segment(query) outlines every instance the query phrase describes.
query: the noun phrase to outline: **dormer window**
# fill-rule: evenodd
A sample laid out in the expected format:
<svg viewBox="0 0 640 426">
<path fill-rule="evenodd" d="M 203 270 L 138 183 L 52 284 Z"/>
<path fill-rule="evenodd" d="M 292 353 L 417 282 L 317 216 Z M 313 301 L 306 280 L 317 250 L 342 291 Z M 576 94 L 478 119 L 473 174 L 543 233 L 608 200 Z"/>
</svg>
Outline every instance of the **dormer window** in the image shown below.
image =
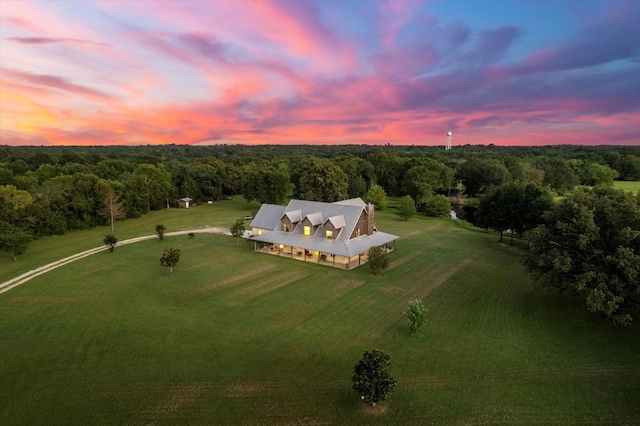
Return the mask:
<svg viewBox="0 0 640 426">
<path fill-rule="evenodd" d="M 331 230 L 326 230 L 326 238 L 328 239 L 332 239 L 333 237 L 333 231 Z"/>
<path fill-rule="evenodd" d="M 311 234 L 311 227 L 309 226 L 304 226 L 303 228 L 303 232 L 305 236 L 310 236 Z"/>
<path fill-rule="evenodd" d="M 285 232 L 290 232 L 290 224 L 288 223 L 282 223 L 282 230 Z"/>
</svg>

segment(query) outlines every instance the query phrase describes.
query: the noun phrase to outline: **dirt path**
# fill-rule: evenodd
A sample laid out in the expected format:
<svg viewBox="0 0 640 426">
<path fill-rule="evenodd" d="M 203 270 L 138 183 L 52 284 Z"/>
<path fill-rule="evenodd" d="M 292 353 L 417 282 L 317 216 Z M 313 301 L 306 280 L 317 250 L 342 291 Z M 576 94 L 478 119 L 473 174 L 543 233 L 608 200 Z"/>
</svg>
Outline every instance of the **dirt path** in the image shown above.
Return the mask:
<svg viewBox="0 0 640 426">
<path fill-rule="evenodd" d="M 0 294 L 18 286 L 38 276 L 64 265 L 91 255 L 109 249 L 105 246 L 100 246 L 65 258 L 48 264 L 32 270 L 12 279 L 0 284 Z M 185 235 L 191 233 L 214 233 L 227 235 L 231 235 L 228 229 L 217 227 L 198 228 L 200 229 L 171 232 L 166 233 L 165 236 L 170 236 Z M 117 246 L 125 245 L 141 241 L 158 238 L 158 235 L 148 235 L 117 242 Z"/>
</svg>

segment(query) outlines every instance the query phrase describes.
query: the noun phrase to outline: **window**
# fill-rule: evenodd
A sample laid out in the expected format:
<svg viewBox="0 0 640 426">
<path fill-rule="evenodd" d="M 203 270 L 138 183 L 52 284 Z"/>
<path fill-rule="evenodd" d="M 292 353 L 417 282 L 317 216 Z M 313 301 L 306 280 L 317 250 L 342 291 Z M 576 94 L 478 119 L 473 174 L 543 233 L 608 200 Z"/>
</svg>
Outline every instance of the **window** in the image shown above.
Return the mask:
<svg viewBox="0 0 640 426">
<path fill-rule="evenodd" d="M 356 231 L 356 237 L 359 237 L 360 235 L 360 228 L 357 228 Z"/>
<path fill-rule="evenodd" d="M 331 230 L 326 230 L 326 238 L 328 239 L 332 239 L 333 235 L 333 231 Z"/>
<path fill-rule="evenodd" d="M 258 236 L 261 236 L 262 234 L 262 230 L 258 230 L 257 233 Z"/>
<path fill-rule="evenodd" d="M 283 223 L 282 226 L 283 231 L 285 232 L 289 232 L 290 228 L 290 227 L 288 223 Z"/>
<path fill-rule="evenodd" d="M 311 227 L 309 226 L 304 226 L 303 231 L 304 231 L 304 235 L 306 236 L 310 236 L 311 232 Z"/>
</svg>

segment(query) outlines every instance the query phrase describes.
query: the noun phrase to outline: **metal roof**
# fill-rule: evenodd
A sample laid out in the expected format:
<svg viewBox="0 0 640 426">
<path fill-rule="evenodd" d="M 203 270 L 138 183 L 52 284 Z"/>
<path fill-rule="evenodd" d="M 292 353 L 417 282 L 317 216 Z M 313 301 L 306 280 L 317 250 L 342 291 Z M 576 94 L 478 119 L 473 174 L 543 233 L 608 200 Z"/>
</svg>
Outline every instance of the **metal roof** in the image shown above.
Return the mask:
<svg viewBox="0 0 640 426">
<path fill-rule="evenodd" d="M 306 217 L 313 226 L 317 226 L 322 224 L 323 223 L 322 214 L 321 212 L 314 212 L 316 213 L 311 213 L 306 215 Z"/>
<path fill-rule="evenodd" d="M 399 238 L 394 235 L 376 231 L 371 235 L 365 234 L 350 240 L 362 212 L 368 213 L 366 203 L 358 198 L 331 203 L 327 203 L 292 199 L 286 207 L 269 204 L 263 204 L 251 223 L 252 227 L 272 230 L 260 236 L 254 235 L 251 239 L 265 243 L 282 244 L 299 248 L 350 257 L 366 251 L 371 247 L 385 244 Z M 284 232 L 280 230 L 280 220 L 286 214 L 293 223 L 293 217 L 307 217 L 313 225 L 318 227 L 314 236 L 306 236 L 299 230 L 300 225 L 296 226 L 293 232 Z M 323 238 L 324 233 L 323 216 L 332 223 L 336 229 L 342 229 L 335 239 Z"/>
<path fill-rule="evenodd" d="M 337 216 L 333 216 L 328 218 L 325 222 L 331 222 L 335 229 L 337 229 L 344 228 L 346 224 L 345 223 L 344 217 L 343 215 L 339 215 Z"/>
<path fill-rule="evenodd" d="M 287 216 L 291 222 L 292 223 L 296 223 L 301 221 L 302 219 L 302 215 L 301 210 L 296 210 L 292 211 L 285 211 L 284 215 L 282 216 Z"/>
<path fill-rule="evenodd" d="M 250 225 L 253 228 L 258 228 L 274 230 L 278 224 L 283 215 L 286 208 L 285 206 L 276 205 L 270 204 L 263 204 L 253 219 Z"/>
<path fill-rule="evenodd" d="M 358 198 L 353 198 L 351 199 L 334 202 L 333 204 L 349 205 L 353 206 L 364 207 L 367 205 L 361 198 L 357 197 Z"/>
<path fill-rule="evenodd" d="M 322 217 L 328 218 L 343 215 L 345 222 L 344 230 L 339 235 L 338 240 L 348 240 L 355 228 L 358 220 L 363 210 L 365 210 L 366 205 L 361 199 L 345 200 L 350 202 L 348 203 L 340 202 L 328 203 L 292 199 L 286 207 L 286 211 L 295 210 L 301 210 L 303 217 L 307 216 L 314 213 L 321 213 Z M 272 229 L 276 230 L 276 223 Z M 320 220 L 319 225 L 324 221 Z M 357 203 L 355 200 L 361 200 Z"/>
<path fill-rule="evenodd" d="M 251 239 L 262 242 L 276 244 L 280 244 L 320 252 L 351 257 L 367 251 L 370 247 L 383 245 L 397 239 L 397 236 L 381 232 L 375 232 L 371 235 L 362 235 L 347 241 L 336 240 L 317 237 L 312 237 L 290 232 L 274 231 L 258 236 L 253 236 Z"/>
</svg>

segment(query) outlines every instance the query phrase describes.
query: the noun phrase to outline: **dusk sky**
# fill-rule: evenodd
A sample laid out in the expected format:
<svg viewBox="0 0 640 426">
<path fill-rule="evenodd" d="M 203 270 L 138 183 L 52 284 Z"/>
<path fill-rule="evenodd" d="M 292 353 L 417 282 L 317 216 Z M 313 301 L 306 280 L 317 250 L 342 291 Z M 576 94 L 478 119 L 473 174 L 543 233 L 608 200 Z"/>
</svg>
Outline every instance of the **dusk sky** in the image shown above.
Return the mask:
<svg viewBox="0 0 640 426">
<path fill-rule="evenodd" d="M 640 0 L 496 1 L 327 1 L 124 1 L 0 0 L 0 145 L 265 144 L 349 144 L 444 145 L 447 131 L 453 131 L 453 145 L 468 144 L 524 145 L 580 144 L 640 145 Z"/>
</svg>

